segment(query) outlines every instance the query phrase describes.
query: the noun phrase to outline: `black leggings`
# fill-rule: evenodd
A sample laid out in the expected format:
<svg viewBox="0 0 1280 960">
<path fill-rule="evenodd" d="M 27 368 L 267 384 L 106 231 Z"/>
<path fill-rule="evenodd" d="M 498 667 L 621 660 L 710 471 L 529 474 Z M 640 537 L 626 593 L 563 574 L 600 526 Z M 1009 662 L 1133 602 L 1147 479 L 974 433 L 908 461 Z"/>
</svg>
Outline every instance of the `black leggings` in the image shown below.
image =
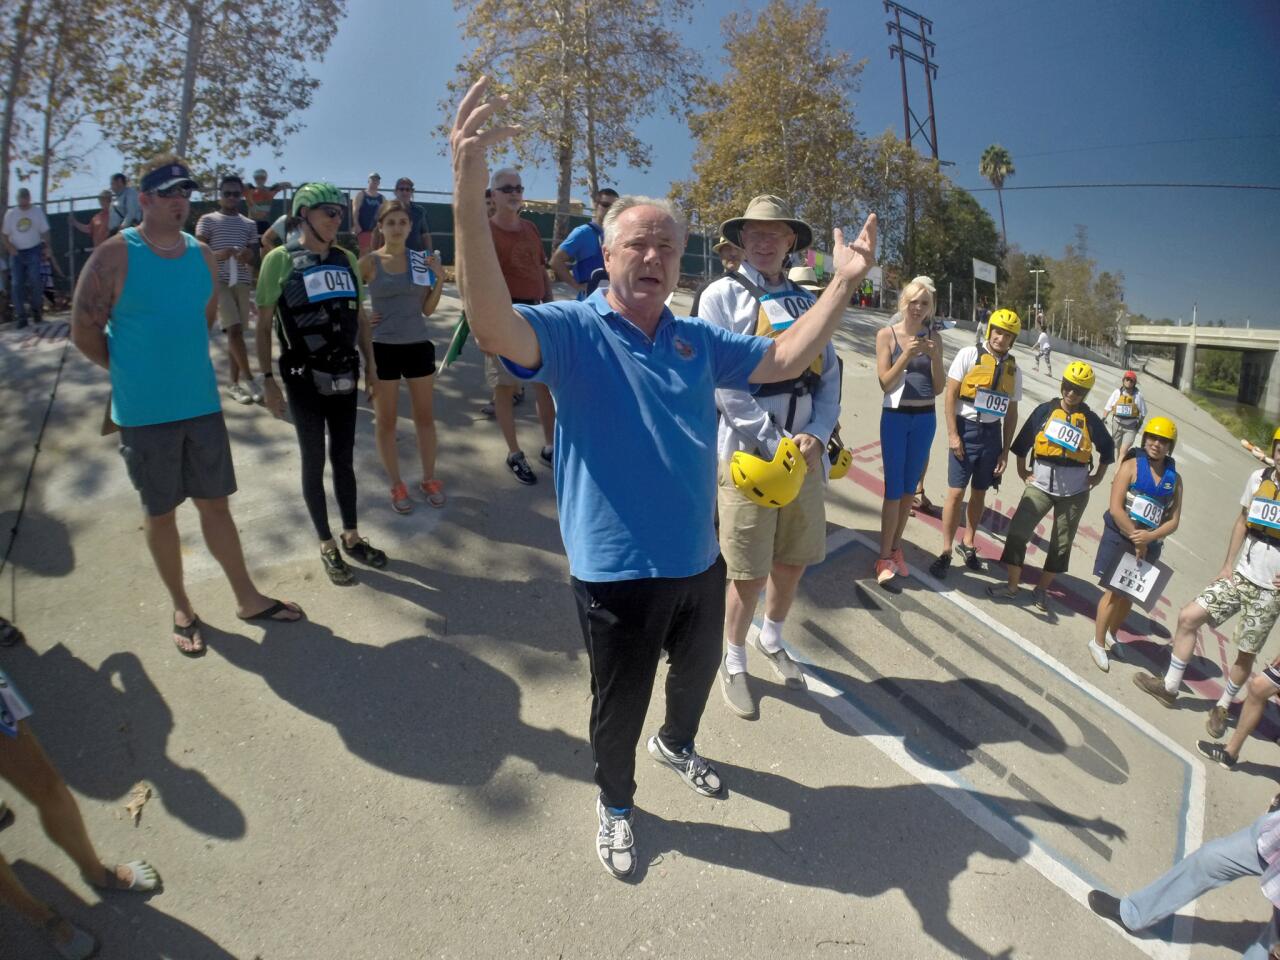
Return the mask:
<svg viewBox="0 0 1280 960">
<path fill-rule="evenodd" d="M 353 460 L 358 397 L 355 391 L 345 395 L 324 396 L 306 381 L 286 381 L 286 393 L 301 452 L 301 474 L 303 498 L 320 541 L 332 540 L 323 481 L 325 461 L 326 427 L 328 432 L 329 459 L 332 469 L 334 493 L 338 503 L 344 530 L 355 530 L 357 526 L 356 506 L 357 490 Z"/>
</svg>

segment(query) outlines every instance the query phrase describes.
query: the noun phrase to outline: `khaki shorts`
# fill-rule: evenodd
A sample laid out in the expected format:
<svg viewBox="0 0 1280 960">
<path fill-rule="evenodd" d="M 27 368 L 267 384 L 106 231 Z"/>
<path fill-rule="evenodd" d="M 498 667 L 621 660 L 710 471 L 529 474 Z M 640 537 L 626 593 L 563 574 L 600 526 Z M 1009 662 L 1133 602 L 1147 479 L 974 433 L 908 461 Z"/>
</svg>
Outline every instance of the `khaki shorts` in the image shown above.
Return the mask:
<svg viewBox="0 0 1280 960">
<path fill-rule="evenodd" d="M 512 374 L 498 359 L 496 355 L 485 353 L 485 376 L 487 385 L 492 389 L 501 386 L 519 387 L 524 381 Z"/>
<path fill-rule="evenodd" d="M 1236 628 L 1234 642 L 1241 652 L 1257 655 L 1261 651 L 1280 613 L 1280 592 L 1261 588 L 1237 573 L 1230 580 L 1216 580 L 1206 587 L 1195 601 L 1207 611 L 1210 621 L 1215 628 L 1237 613 L 1241 616 Z"/>
<path fill-rule="evenodd" d="M 219 281 L 217 285 L 217 305 L 220 329 L 225 332 L 235 327 L 247 328 L 251 315 L 249 285 L 243 284 L 226 285 Z"/>
<path fill-rule="evenodd" d="M 759 579 L 768 576 L 775 562 L 793 565 L 806 566 L 821 562 L 826 554 L 825 485 L 819 473 L 809 472 L 795 501 L 782 508 L 762 507 L 751 501 L 733 485 L 727 462 L 721 462 L 718 483 L 719 541 L 727 566 L 727 578 L 733 580 Z"/>
</svg>

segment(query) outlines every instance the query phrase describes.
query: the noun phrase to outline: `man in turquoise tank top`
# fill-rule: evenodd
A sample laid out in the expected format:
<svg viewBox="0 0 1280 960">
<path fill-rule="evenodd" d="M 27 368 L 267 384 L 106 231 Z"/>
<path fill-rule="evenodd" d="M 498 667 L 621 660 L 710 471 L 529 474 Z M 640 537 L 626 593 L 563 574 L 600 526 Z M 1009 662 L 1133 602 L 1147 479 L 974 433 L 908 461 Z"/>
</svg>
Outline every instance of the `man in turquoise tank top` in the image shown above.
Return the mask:
<svg viewBox="0 0 1280 960">
<path fill-rule="evenodd" d="M 127 228 L 97 247 L 79 278 L 73 306 L 72 336 L 76 347 L 92 361 L 111 373 L 111 421 L 120 429 L 122 458 L 143 503 L 147 544 L 173 604 L 172 636 L 179 653 L 196 658 L 206 652 L 200 622 L 186 593 L 175 513 L 179 504 L 189 497 L 197 508 L 207 546 L 228 577 L 240 619 L 294 621 L 303 616 L 299 606 L 267 597 L 257 590 L 248 573 L 227 497 L 237 489 L 231 453 L 209 350 L 208 332 L 216 318 L 215 261 L 209 247 L 182 231 L 190 212 L 189 194 L 198 187 L 182 160 L 161 154 L 145 166 L 140 187 L 143 223 Z"/>
</svg>

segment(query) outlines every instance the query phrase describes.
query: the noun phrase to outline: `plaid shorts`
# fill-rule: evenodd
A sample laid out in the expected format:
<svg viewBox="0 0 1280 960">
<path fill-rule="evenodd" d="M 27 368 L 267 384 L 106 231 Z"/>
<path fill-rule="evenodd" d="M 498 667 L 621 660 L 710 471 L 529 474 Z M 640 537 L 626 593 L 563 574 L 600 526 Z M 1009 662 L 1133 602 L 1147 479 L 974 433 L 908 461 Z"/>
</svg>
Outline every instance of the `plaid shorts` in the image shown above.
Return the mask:
<svg viewBox="0 0 1280 960">
<path fill-rule="evenodd" d="M 1208 612 L 1210 621 L 1215 628 L 1238 613 L 1241 615 L 1235 631 L 1234 642 L 1240 651 L 1256 655 L 1263 647 L 1280 613 L 1280 592 L 1260 587 L 1236 573 L 1231 579 L 1214 581 L 1205 588 L 1195 601 Z"/>
</svg>

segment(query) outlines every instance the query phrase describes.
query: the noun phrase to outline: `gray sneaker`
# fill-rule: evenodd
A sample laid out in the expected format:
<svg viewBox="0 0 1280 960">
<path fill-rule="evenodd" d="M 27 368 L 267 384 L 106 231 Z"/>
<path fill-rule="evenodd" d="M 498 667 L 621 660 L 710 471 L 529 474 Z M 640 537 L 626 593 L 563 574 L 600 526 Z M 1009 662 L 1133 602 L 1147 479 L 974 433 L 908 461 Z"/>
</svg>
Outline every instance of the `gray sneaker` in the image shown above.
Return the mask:
<svg viewBox="0 0 1280 960">
<path fill-rule="evenodd" d="M 754 719 L 758 716 L 757 705 L 748 686 L 748 675 L 744 673 L 729 674 L 722 662 L 719 674 L 720 687 L 725 702 L 731 711 L 743 719 Z"/>
<path fill-rule="evenodd" d="M 752 637 L 752 645 L 769 661 L 778 677 L 784 682 L 787 687 L 795 689 L 803 689 L 805 685 L 804 675 L 800 667 L 790 656 L 785 649 L 780 649 L 776 652 L 770 652 L 763 646 L 758 632 Z"/>
<path fill-rule="evenodd" d="M 655 735 L 648 740 L 647 748 L 654 760 L 673 769 L 695 792 L 707 797 L 719 797 L 723 792 L 723 784 L 717 771 L 706 759 L 697 754 L 692 745 L 677 753 L 670 750 L 661 740 L 659 736 Z"/>
<path fill-rule="evenodd" d="M 1050 613 L 1049 601 L 1047 591 L 1037 589 L 1032 590 L 1032 598 L 1034 606 L 1043 613 Z"/>
<path fill-rule="evenodd" d="M 634 872 L 635 865 L 634 844 L 631 820 L 631 812 L 618 813 L 605 806 L 598 796 L 596 805 L 599 824 L 597 839 L 597 854 L 607 871 L 616 878 L 626 878 Z"/>
</svg>

